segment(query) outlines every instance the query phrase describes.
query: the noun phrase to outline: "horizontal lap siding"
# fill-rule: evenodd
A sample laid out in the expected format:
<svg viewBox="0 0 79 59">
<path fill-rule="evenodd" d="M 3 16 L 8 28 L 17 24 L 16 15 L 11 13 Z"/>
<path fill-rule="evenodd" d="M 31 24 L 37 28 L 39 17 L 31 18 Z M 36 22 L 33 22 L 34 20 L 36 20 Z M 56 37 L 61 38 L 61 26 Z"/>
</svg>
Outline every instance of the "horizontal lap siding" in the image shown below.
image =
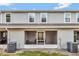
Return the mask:
<svg viewBox="0 0 79 59">
<path fill-rule="evenodd" d="M 17 49 L 24 48 L 24 37 L 25 39 L 24 35 L 24 31 L 20 30 L 9 30 L 9 42 L 16 42 L 17 44 Z"/>
<path fill-rule="evenodd" d="M 67 42 L 73 42 L 74 40 L 74 31 L 72 30 L 58 30 L 58 48 L 65 49 L 67 48 Z"/>
</svg>

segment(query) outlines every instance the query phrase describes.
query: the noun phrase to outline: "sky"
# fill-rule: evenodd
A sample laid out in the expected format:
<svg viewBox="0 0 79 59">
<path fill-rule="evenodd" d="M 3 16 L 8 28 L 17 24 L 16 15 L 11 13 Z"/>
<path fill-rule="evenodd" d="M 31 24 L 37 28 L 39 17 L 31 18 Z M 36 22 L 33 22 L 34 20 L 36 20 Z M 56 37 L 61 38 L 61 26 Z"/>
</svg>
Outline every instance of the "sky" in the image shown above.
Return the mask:
<svg viewBox="0 0 79 59">
<path fill-rule="evenodd" d="M 79 10 L 79 3 L 7 3 L 5 4 L 0 4 L 0 10 Z"/>
</svg>

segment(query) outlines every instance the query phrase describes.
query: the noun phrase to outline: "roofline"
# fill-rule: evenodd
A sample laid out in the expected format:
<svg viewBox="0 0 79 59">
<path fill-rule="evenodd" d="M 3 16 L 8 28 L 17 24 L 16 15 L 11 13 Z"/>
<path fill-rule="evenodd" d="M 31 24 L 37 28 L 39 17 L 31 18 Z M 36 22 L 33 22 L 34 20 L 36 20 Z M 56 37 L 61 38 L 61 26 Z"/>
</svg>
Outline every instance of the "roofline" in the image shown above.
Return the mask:
<svg viewBox="0 0 79 59">
<path fill-rule="evenodd" d="M 79 12 L 79 10 L 1 10 L 0 12 L 5 13 L 6 12 L 19 13 L 32 12 L 37 12 L 37 13 L 41 12 L 45 13 L 43 12 L 47 12 L 52 13 L 50 12 L 59 13 L 69 12 L 76 13 L 74 12 Z"/>
</svg>

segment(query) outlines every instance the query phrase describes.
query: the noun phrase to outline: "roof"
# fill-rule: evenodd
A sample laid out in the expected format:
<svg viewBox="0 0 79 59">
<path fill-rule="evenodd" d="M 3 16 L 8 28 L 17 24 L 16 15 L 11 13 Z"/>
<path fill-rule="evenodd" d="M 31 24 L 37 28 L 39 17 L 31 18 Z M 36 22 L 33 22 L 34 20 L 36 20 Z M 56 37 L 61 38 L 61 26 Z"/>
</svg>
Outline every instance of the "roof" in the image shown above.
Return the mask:
<svg viewBox="0 0 79 59">
<path fill-rule="evenodd" d="M 56 13 L 60 13 L 69 12 L 76 13 L 74 12 L 79 12 L 79 10 L 1 10 L 2 13 L 6 12 L 19 13 L 31 12 L 35 12 L 39 13 L 40 12 L 45 12 L 43 13 L 47 12 L 52 13 L 50 12 Z"/>
</svg>

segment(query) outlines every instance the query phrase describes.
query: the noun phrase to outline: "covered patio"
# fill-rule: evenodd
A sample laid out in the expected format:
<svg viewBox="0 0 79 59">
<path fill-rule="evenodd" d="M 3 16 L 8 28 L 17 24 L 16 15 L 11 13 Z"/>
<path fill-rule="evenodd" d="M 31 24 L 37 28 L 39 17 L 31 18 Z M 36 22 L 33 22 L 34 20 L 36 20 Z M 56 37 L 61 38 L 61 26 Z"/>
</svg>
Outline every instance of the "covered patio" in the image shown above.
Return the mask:
<svg viewBox="0 0 79 59">
<path fill-rule="evenodd" d="M 57 31 L 44 31 L 40 32 L 36 31 L 25 31 L 25 48 L 57 48 Z"/>
</svg>

